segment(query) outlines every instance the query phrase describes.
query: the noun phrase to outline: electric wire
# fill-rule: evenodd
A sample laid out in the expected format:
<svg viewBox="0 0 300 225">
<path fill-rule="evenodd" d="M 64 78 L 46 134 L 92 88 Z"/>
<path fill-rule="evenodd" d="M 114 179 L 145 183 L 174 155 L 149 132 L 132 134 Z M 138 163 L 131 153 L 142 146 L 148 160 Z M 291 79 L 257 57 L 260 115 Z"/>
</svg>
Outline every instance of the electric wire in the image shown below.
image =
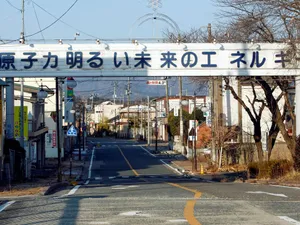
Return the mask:
<svg viewBox="0 0 300 225">
<path fill-rule="evenodd" d="M 38 25 L 40 31 L 41 31 L 41 35 L 44 41 L 44 43 L 46 43 L 45 38 L 42 31 L 41 30 L 42 30 L 41 27 L 39 19 L 36 11 L 35 6 L 36 5 L 32 4 L 34 11 L 35 15 Z"/>
<path fill-rule="evenodd" d="M 22 12 L 22 10 L 13 5 L 9 0 L 5 0 L 10 6 L 19 11 Z"/>
<path fill-rule="evenodd" d="M 44 31 L 48 29 L 58 22 L 61 18 L 65 16 L 76 4 L 79 0 L 75 0 L 73 4 L 58 18 L 53 22 L 52 23 L 41 30 L 29 35 L 24 36 L 27 37 L 25 38 L 31 37 Z"/>
<path fill-rule="evenodd" d="M 74 29 L 75 30 L 80 32 L 81 33 L 93 38 L 98 39 L 99 39 L 99 38 L 93 35 L 87 33 L 67 23 L 60 19 L 59 19 L 54 15 L 42 7 L 34 1 L 32 1 L 33 5 L 35 5 L 39 8 L 45 12 L 49 15 L 56 19 L 57 19 L 62 23 Z"/>
</svg>

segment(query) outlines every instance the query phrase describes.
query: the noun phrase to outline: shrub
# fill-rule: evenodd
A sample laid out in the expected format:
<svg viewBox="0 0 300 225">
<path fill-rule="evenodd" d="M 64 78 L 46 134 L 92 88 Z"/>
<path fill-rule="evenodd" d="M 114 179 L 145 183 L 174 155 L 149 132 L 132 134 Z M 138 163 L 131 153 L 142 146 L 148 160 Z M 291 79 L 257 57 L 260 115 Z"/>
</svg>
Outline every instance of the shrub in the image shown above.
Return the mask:
<svg viewBox="0 0 300 225">
<path fill-rule="evenodd" d="M 248 169 L 250 177 L 250 178 L 254 178 L 258 177 L 259 173 L 259 166 L 258 162 L 252 162 L 248 164 Z"/>
<path fill-rule="evenodd" d="M 273 179 L 281 177 L 285 175 L 293 170 L 293 163 L 287 160 L 273 160 L 269 161 L 265 161 L 259 164 L 258 162 L 254 162 L 249 164 L 248 166 L 248 170 L 250 175 L 250 177 L 265 178 L 269 178 Z"/>
</svg>

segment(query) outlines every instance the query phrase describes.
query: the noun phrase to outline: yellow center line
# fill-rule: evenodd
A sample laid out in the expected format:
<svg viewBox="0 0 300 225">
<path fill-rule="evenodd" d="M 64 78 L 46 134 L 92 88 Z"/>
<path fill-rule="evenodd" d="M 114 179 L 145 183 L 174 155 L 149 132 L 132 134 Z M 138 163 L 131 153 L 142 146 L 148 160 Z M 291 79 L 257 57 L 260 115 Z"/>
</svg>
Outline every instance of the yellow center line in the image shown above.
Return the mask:
<svg viewBox="0 0 300 225">
<path fill-rule="evenodd" d="M 137 170 L 133 170 L 135 169 L 133 168 L 128 160 L 119 146 L 117 146 L 124 159 L 130 168 L 136 176 L 140 176 L 139 175 L 136 171 Z"/>
<path fill-rule="evenodd" d="M 195 194 L 194 196 L 194 200 L 188 200 L 185 207 L 184 212 L 184 216 L 188 222 L 189 224 L 194 225 L 201 225 L 201 223 L 195 218 L 194 213 L 194 208 L 196 203 L 196 199 L 198 199 L 201 197 L 202 193 L 194 189 L 187 188 L 187 187 L 179 185 L 180 184 L 170 183 L 166 183 L 168 184 L 175 187 L 180 188 L 187 191 L 191 192 Z"/>
<path fill-rule="evenodd" d="M 190 225 L 201 225 L 201 223 L 195 218 L 194 213 L 194 208 L 196 203 L 196 199 L 198 199 L 201 197 L 202 193 L 194 189 L 190 189 L 190 188 L 173 183 L 166 183 L 166 184 L 185 190 L 194 193 L 194 200 L 188 200 L 185 207 L 184 212 L 184 216 Z M 128 160 L 119 146 L 117 146 L 121 154 L 128 165 L 133 172 L 136 176 L 140 176 L 139 175 L 134 169 Z M 142 179 L 145 181 L 146 181 L 146 179 Z"/>
</svg>

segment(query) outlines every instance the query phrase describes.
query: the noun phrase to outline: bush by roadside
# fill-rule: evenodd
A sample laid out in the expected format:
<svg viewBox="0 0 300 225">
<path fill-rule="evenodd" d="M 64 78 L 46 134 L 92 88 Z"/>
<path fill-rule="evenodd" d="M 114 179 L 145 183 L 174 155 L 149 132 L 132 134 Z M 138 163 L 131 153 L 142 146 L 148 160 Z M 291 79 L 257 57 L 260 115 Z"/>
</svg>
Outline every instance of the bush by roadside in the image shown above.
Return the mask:
<svg viewBox="0 0 300 225">
<path fill-rule="evenodd" d="M 287 160 L 272 160 L 270 161 L 265 161 L 262 163 L 257 162 L 253 162 L 248 164 L 248 169 L 250 177 L 250 178 L 267 179 L 276 179 L 284 176 L 292 171 L 293 171 L 294 167 L 292 166 L 294 166 L 292 162 Z"/>
</svg>

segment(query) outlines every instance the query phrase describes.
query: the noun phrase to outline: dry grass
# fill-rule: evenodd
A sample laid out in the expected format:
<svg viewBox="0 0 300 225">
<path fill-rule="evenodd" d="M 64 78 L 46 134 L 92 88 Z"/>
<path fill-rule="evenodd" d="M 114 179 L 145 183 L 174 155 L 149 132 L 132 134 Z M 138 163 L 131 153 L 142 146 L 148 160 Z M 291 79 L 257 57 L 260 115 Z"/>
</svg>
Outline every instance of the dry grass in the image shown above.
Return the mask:
<svg viewBox="0 0 300 225">
<path fill-rule="evenodd" d="M 236 172 L 243 171 L 247 171 L 247 165 L 235 164 L 237 165 L 229 165 L 223 166 L 217 170 L 220 172 Z"/>
<path fill-rule="evenodd" d="M 7 190 L 4 190 L 0 192 L 0 196 L 18 196 L 31 195 L 35 195 L 39 194 L 47 189 L 47 187 L 34 187 L 30 188 L 12 188 L 12 190 L 11 191 Z"/>
<path fill-rule="evenodd" d="M 291 172 L 284 176 L 278 179 L 279 182 L 288 183 L 296 184 L 300 184 L 300 172 L 296 172 L 295 171 Z"/>
</svg>

